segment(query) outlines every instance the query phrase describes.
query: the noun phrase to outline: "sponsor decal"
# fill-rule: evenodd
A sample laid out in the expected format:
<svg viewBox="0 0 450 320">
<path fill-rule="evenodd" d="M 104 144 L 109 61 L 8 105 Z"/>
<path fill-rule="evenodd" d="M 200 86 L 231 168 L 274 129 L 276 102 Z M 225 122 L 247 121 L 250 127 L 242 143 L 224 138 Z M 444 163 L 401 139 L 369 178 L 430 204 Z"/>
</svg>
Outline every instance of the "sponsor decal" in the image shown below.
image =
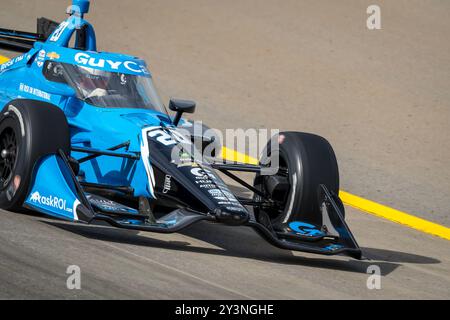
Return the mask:
<svg viewBox="0 0 450 320">
<path fill-rule="evenodd" d="M 217 200 L 221 200 L 225 201 L 228 200 L 224 195 L 221 190 L 217 189 L 211 189 L 213 190 L 208 190 L 208 191 L 211 195 L 212 196 Z"/>
<path fill-rule="evenodd" d="M 99 198 L 89 195 L 87 198 L 91 204 L 100 208 L 107 211 L 113 211 L 130 212 L 131 209 L 128 208 L 111 200 L 103 198 Z"/>
<path fill-rule="evenodd" d="M 87 53 L 77 53 L 74 58 L 76 63 L 81 65 L 88 66 L 96 68 L 104 69 L 102 68 L 108 67 L 113 70 L 118 70 L 122 65 L 126 69 L 134 73 L 141 74 L 147 74 L 148 72 L 145 67 L 133 61 L 116 61 L 112 60 L 93 57 Z"/>
<path fill-rule="evenodd" d="M 52 60 L 56 60 L 60 58 L 60 55 L 58 53 L 54 52 L 51 52 L 47 54 L 47 57 Z"/>
<path fill-rule="evenodd" d="M 211 183 L 204 183 L 200 184 L 199 188 L 204 189 L 211 189 L 216 188 L 216 185 Z"/>
<path fill-rule="evenodd" d="M 202 179 L 195 178 L 198 179 L 194 182 L 196 182 L 196 184 L 204 185 L 208 184 L 212 184 L 212 185 L 216 186 L 213 182 L 212 180 Z"/>
<path fill-rule="evenodd" d="M 166 175 L 165 178 L 164 184 L 163 193 L 166 194 L 171 191 L 171 178 L 173 178 L 169 175 Z"/>
<path fill-rule="evenodd" d="M 1 72 L 15 64 L 23 60 L 26 57 L 23 55 L 21 55 L 4 63 L 0 65 L 0 72 Z"/>
<path fill-rule="evenodd" d="M 46 51 L 44 50 L 40 50 L 37 57 L 36 62 L 36 63 L 39 68 L 43 68 L 41 67 L 43 66 L 46 54 Z"/>
<path fill-rule="evenodd" d="M 70 22 L 66 21 L 65 21 L 61 23 L 56 30 L 55 30 L 50 38 L 51 43 L 52 42 L 55 42 L 59 40 L 62 34 L 64 33 L 65 29 L 69 26 Z"/>
<path fill-rule="evenodd" d="M 218 204 L 221 205 L 233 205 L 233 203 L 229 201 L 219 201 Z"/>
<path fill-rule="evenodd" d="M 35 203 L 43 205 L 49 207 L 54 208 L 65 211 L 71 213 L 73 212 L 73 208 L 67 207 L 67 202 L 66 200 L 52 195 L 46 196 L 41 195 L 38 191 L 36 191 L 31 194 L 29 201 Z"/>
<path fill-rule="evenodd" d="M 200 168 L 194 168 L 190 170 L 192 171 L 191 172 L 196 178 L 200 178 L 205 180 L 209 180 L 209 177 L 204 169 Z"/>
<path fill-rule="evenodd" d="M 199 168 L 195 168 L 191 169 L 191 173 L 193 174 L 195 179 L 195 183 L 201 187 L 202 189 L 202 186 L 215 186 L 212 188 L 217 188 L 217 184 L 211 178 L 210 180 L 210 176 L 206 174 L 206 173 L 203 169 L 198 167 Z M 208 187 L 203 187 L 206 188 Z"/>
<path fill-rule="evenodd" d="M 149 137 L 154 139 L 165 146 L 171 146 L 175 145 L 179 143 L 191 145 L 191 141 L 186 137 L 178 132 L 174 130 L 164 129 L 158 129 L 150 132 L 148 134 Z M 184 152 L 180 150 L 180 154 L 182 154 L 186 152 Z"/>
<path fill-rule="evenodd" d="M 292 231 L 301 235 L 312 236 L 320 236 L 324 235 L 324 233 L 316 228 L 314 225 L 309 224 L 297 221 L 296 221 L 289 223 L 289 227 Z"/>
<path fill-rule="evenodd" d="M 192 168 L 191 173 L 196 179 L 196 184 L 198 184 L 200 189 L 207 190 L 212 197 L 217 200 L 219 205 L 225 205 L 227 210 L 235 212 L 245 212 L 246 210 L 242 207 L 240 203 L 235 196 L 231 193 L 223 182 L 214 175 L 211 171 L 206 168 Z"/>
<path fill-rule="evenodd" d="M 52 95 L 48 93 L 43 91 L 36 88 L 34 88 L 22 83 L 20 83 L 19 90 L 22 92 L 33 95 L 42 99 L 49 100 L 51 100 Z"/>
<path fill-rule="evenodd" d="M 226 190 L 222 190 L 223 194 L 231 201 L 234 202 L 238 202 L 238 201 L 231 192 L 230 192 Z"/>
<path fill-rule="evenodd" d="M 229 211 L 238 212 L 240 212 L 244 211 L 241 207 L 235 206 L 236 207 L 228 206 L 225 208 Z"/>
<path fill-rule="evenodd" d="M 125 75 L 126 74 L 121 74 L 120 77 L 121 85 L 126 85 L 127 83 L 127 79 Z"/>
<path fill-rule="evenodd" d="M 155 130 L 148 133 L 148 136 L 151 138 L 157 139 L 155 140 L 165 146 L 172 146 L 177 144 L 178 142 L 167 132 L 165 130 L 159 129 L 160 130 Z"/>
</svg>

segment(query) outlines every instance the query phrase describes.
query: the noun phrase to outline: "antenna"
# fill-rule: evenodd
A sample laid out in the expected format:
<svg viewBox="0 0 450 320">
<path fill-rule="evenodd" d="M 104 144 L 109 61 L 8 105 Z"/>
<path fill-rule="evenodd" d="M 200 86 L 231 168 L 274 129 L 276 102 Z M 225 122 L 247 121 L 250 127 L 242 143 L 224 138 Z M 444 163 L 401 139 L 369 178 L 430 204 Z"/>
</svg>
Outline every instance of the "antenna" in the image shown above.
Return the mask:
<svg viewBox="0 0 450 320">
<path fill-rule="evenodd" d="M 71 15 L 79 15 L 82 19 L 85 13 L 86 15 L 89 11 L 90 4 L 90 0 L 72 0 L 72 5 L 68 7 L 67 13 Z"/>
</svg>

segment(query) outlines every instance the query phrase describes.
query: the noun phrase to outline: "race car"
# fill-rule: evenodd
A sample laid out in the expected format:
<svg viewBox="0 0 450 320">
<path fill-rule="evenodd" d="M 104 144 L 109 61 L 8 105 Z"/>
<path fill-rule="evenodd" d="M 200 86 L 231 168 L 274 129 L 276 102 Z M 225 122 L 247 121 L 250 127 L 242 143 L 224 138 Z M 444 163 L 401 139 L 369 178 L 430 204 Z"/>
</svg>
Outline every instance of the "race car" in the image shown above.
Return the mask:
<svg viewBox="0 0 450 320">
<path fill-rule="evenodd" d="M 361 250 L 346 223 L 344 207 L 339 197 L 339 174 L 335 153 L 326 139 L 312 134 L 297 132 L 282 132 L 269 139 L 264 155 L 257 164 L 223 161 L 216 157 L 204 155 L 203 150 L 217 141 L 211 136 L 197 136 L 191 131 L 192 123 L 183 118 L 183 113 L 193 113 L 196 105 L 193 101 L 173 99 L 167 105 L 174 114 L 168 113 L 153 84 L 153 77 L 144 61 L 133 56 L 98 51 L 93 27 L 85 18 L 91 2 L 84 0 L 74 0 L 68 10 L 68 18 L 61 23 L 39 18 L 37 33 L 0 29 L 0 48 L 22 54 L 0 65 L 0 103 L 3 107 L 0 116 L 0 208 L 12 211 L 30 209 L 60 219 L 88 224 L 98 221 L 120 228 L 161 233 L 174 233 L 200 221 L 250 227 L 272 244 L 283 249 L 327 255 L 343 254 L 358 259 L 362 258 Z M 247 197 L 234 193 L 224 181 L 223 174 L 247 189 L 254 195 Z M 252 185 L 238 175 L 239 171 L 256 174 Z M 267 175 L 268 158 L 278 160 L 277 169 Z"/>
</svg>

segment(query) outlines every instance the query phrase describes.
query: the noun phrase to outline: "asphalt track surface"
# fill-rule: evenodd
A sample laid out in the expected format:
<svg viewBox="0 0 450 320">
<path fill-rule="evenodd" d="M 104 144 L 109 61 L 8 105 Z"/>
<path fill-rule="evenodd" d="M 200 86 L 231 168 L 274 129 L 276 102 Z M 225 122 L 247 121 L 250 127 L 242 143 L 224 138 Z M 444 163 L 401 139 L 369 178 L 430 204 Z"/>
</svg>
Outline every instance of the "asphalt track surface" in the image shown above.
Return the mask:
<svg viewBox="0 0 450 320">
<path fill-rule="evenodd" d="M 231 0 L 227 1 L 128 1 L 94 0 L 89 18 L 96 28 L 100 50 L 131 52 L 147 60 L 163 95 L 198 100 L 198 110 L 195 117 L 216 128 L 274 128 L 314 132 L 327 137 L 335 148 L 340 163 L 343 189 L 445 225 L 450 226 L 450 174 L 448 167 L 450 156 L 450 92 L 450 44 L 447 40 L 450 27 L 450 3 L 446 1 L 376 1 L 383 9 L 383 30 L 369 32 L 365 27 L 366 7 L 374 1 Z M 340 298 L 349 299 L 372 298 L 450 298 L 450 242 L 372 216 L 347 207 L 347 220 L 368 261 L 357 261 L 342 257 L 325 257 L 279 250 L 266 243 L 250 229 L 200 223 L 179 234 L 164 235 L 118 230 L 103 226 L 76 225 L 45 218 L 41 215 L 0 212 L 0 298 L 78 298 L 199 299 Z M 1 1 L 0 26 L 34 31 L 36 17 L 45 16 L 61 21 L 66 5 L 65 1 Z M 82 289 L 71 291 L 66 288 L 66 270 L 69 265 L 78 265 L 82 272 Z M 377 264 L 383 274 L 381 290 L 367 290 L 367 267 Z"/>
</svg>

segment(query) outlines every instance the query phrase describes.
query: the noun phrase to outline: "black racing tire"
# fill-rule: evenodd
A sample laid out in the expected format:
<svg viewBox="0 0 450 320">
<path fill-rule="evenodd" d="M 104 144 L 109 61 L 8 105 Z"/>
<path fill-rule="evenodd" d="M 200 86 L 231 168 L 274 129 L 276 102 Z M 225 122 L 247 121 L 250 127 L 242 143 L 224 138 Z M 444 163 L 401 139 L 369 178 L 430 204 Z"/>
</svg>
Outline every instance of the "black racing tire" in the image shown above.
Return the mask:
<svg viewBox="0 0 450 320">
<path fill-rule="evenodd" d="M 320 226 L 322 222 L 319 197 L 319 189 L 321 184 L 325 185 L 335 199 L 338 205 L 343 209 L 342 203 L 337 196 L 339 191 L 339 170 L 335 154 L 332 147 L 328 141 L 322 137 L 313 134 L 297 132 L 283 132 L 271 138 L 279 141 L 278 146 L 271 150 L 271 141 L 267 145 L 264 155 L 279 155 L 279 164 L 280 170 L 275 174 L 283 176 L 288 185 L 284 195 L 278 204 L 278 208 L 255 209 L 256 217 L 263 211 L 270 220 L 273 226 L 282 228 L 288 223 L 294 221 L 302 221 Z M 257 174 L 254 184 L 259 190 L 266 192 L 267 180 L 271 176 L 265 176 Z M 267 163 L 267 157 L 263 157 L 260 162 Z M 343 215 L 345 210 L 341 210 Z"/>
<path fill-rule="evenodd" d="M 55 106 L 44 102 L 32 100 L 14 100 L 7 104 L 3 109 L 0 115 L 0 208 L 13 211 L 19 211 L 28 194 L 35 165 L 41 158 L 47 155 L 57 153 L 60 148 L 68 155 L 70 154 L 70 135 L 67 120 L 62 110 Z"/>
</svg>

